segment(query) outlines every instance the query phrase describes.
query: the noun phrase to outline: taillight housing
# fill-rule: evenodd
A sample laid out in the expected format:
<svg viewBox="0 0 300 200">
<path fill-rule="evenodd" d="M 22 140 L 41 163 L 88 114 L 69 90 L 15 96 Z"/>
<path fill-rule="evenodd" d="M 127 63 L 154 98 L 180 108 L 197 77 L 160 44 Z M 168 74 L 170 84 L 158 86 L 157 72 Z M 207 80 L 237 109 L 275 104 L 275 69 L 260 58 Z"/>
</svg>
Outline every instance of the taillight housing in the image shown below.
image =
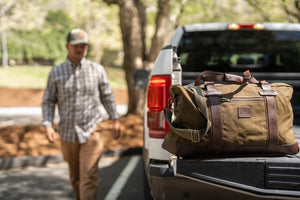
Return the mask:
<svg viewBox="0 0 300 200">
<path fill-rule="evenodd" d="M 164 116 L 163 111 L 166 106 L 167 106 L 169 97 L 170 97 L 169 92 L 169 88 L 171 84 L 171 75 L 153 75 L 150 80 L 148 87 L 147 94 L 147 105 L 148 109 L 147 116 L 147 122 L 149 130 L 149 136 L 153 138 L 164 138 L 165 136 L 168 132 L 169 131 L 169 127 L 166 122 Z"/>
</svg>

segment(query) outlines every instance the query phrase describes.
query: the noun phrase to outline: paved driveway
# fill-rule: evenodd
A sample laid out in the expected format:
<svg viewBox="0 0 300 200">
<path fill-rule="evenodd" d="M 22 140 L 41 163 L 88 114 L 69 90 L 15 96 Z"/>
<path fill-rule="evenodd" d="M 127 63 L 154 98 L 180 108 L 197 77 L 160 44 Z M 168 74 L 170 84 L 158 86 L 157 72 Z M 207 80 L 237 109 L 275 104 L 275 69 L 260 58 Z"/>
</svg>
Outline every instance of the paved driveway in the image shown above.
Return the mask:
<svg viewBox="0 0 300 200">
<path fill-rule="evenodd" d="M 71 188 L 68 177 L 68 169 L 66 163 L 59 163 L 61 164 L 50 165 L 43 167 L 29 167 L 22 169 L 4 170 L 0 171 L 0 200 L 14 200 L 33 199 L 54 200 L 58 199 L 63 200 L 69 200 L 74 199 L 74 194 Z M 99 177 L 99 183 L 97 200 L 103 199 L 107 200 L 112 199 L 143 199 L 143 180 L 142 173 L 143 167 L 141 155 L 130 155 L 132 156 L 116 157 L 110 157 L 102 158 L 99 163 L 100 172 Z"/>
</svg>

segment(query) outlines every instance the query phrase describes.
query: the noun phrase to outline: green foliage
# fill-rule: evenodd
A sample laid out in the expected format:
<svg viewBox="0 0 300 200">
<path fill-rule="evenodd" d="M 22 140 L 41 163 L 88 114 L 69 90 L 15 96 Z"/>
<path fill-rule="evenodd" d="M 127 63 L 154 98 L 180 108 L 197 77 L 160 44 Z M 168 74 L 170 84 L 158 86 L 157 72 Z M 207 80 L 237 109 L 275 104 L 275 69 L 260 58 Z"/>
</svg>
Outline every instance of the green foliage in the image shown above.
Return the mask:
<svg viewBox="0 0 300 200">
<path fill-rule="evenodd" d="M 73 26 L 73 22 L 72 20 L 65 11 L 61 10 L 52 11 L 50 10 L 45 18 L 47 23 L 48 27 L 57 31 L 58 31 L 63 34 L 67 33 L 72 27 Z"/>
<path fill-rule="evenodd" d="M 103 48 L 103 54 L 101 62 L 102 65 L 107 66 L 113 66 L 116 62 L 118 60 L 118 56 L 119 52 L 118 50 L 105 48 L 104 50 Z"/>
<path fill-rule="evenodd" d="M 65 48 L 67 31 L 68 32 L 73 25 L 71 18 L 62 10 L 58 10 L 56 11 L 49 11 L 46 17 L 46 25 L 43 31 L 38 29 L 9 32 L 7 35 L 7 41 L 9 56 L 9 60 L 14 60 L 18 63 L 23 64 L 30 64 L 37 63 L 42 64 L 53 65 L 58 63 L 65 59 L 67 52 Z"/>
<path fill-rule="evenodd" d="M 250 0 L 246 1 L 242 0 L 217 0 L 213 1 L 209 0 L 188 0 L 185 5 L 181 21 L 181 25 L 193 23 L 214 22 L 298 22 L 296 16 L 300 14 L 299 10 L 296 10 L 294 0 L 272 0 L 274 1 L 266 0 Z"/>
<path fill-rule="evenodd" d="M 123 69 L 123 68 L 116 66 L 112 67 L 105 67 L 105 70 L 107 74 L 110 84 L 113 89 L 125 89 L 127 88 L 127 84 L 125 80 L 125 73 Z"/>
<path fill-rule="evenodd" d="M 295 4 L 296 0 L 275 0 L 271 1 L 265 0 L 248 0 L 247 5 L 252 12 L 250 13 L 249 18 L 257 21 L 278 22 L 284 22 L 299 23 L 300 21 L 299 17 L 300 13 L 298 9 L 296 8 Z"/>
<path fill-rule="evenodd" d="M 64 60 L 67 54 L 65 47 L 66 34 L 71 28 L 78 27 L 82 28 L 88 31 L 91 44 L 89 54 L 89 58 L 97 62 L 102 62 L 105 66 L 110 65 L 120 64 L 122 45 L 122 40 L 119 25 L 118 13 L 119 9 L 117 5 L 108 5 L 102 1 L 98 0 L 40 0 L 38 1 L 30 0 L 17 2 L 5 16 L 5 24 L 7 32 L 8 56 L 10 60 L 15 60 L 18 64 L 35 63 L 53 65 L 57 64 Z M 298 22 L 300 19 L 300 11 L 295 8 L 295 0 L 247 0 L 179 0 L 177 1 L 171 1 L 171 9 L 170 22 L 167 28 L 170 35 L 172 35 L 174 26 L 177 20 L 182 25 L 193 23 L 212 22 Z M 157 10 L 157 0 L 138 0 L 147 6 L 147 46 L 151 46 L 151 41 L 155 28 L 155 21 Z M 4 4 L 8 2 L 8 0 L 4 0 Z M 0 59 L 2 53 L 0 50 Z"/>
</svg>

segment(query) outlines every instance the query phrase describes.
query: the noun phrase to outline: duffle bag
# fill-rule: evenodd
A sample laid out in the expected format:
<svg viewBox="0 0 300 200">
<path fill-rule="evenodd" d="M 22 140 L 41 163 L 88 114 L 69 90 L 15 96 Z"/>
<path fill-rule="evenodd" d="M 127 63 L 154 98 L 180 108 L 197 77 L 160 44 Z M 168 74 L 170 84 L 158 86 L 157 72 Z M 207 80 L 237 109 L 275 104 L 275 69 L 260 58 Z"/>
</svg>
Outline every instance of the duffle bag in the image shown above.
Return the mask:
<svg viewBox="0 0 300 200">
<path fill-rule="evenodd" d="M 293 92 L 293 88 L 289 85 L 285 83 L 269 83 L 265 81 L 258 81 L 251 75 L 249 71 L 244 72 L 244 76 L 240 76 L 229 74 L 223 74 L 211 71 L 204 71 L 196 80 L 195 86 L 186 87 L 179 85 L 174 85 L 170 87 L 170 103 L 169 108 L 164 110 L 165 118 L 169 125 L 169 131 L 163 142 L 162 147 L 174 155 L 185 157 L 192 157 L 217 155 L 275 155 L 297 154 L 299 151 L 299 146 L 292 130 L 293 122 L 293 110 L 290 102 Z"/>
</svg>

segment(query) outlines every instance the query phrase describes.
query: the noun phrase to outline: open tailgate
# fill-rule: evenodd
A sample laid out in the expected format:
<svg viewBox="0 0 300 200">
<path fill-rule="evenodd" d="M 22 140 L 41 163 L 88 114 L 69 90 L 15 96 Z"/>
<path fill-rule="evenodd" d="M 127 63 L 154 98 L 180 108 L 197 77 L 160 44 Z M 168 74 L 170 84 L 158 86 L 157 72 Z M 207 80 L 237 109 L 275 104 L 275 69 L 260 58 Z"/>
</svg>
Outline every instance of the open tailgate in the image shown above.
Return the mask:
<svg viewBox="0 0 300 200">
<path fill-rule="evenodd" d="M 188 178 L 193 180 L 215 185 L 217 187 L 225 187 L 231 190 L 237 190 L 241 192 L 245 192 L 256 196 L 260 196 L 284 199 L 300 199 L 300 152 L 297 155 L 280 157 L 237 157 L 208 158 L 178 159 L 174 160 L 174 170 L 175 176 Z M 299 140 L 300 132 L 298 132 L 296 136 Z"/>
</svg>

